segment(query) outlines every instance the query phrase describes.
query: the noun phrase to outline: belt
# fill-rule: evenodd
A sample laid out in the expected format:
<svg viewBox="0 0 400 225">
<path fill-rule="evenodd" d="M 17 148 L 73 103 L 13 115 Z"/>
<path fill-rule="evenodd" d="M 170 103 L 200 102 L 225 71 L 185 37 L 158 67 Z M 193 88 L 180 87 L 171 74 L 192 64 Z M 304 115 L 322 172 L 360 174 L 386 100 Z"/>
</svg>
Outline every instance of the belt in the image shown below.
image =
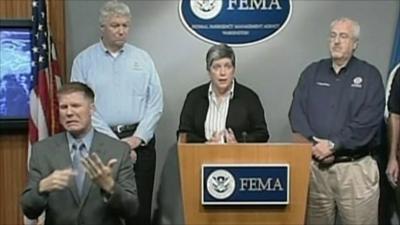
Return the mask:
<svg viewBox="0 0 400 225">
<path fill-rule="evenodd" d="M 126 132 L 130 132 L 135 131 L 138 125 L 138 123 L 134 124 L 122 125 L 111 126 L 112 131 L 117 134 L 120 134 Z"/>
<path fill-rule="evenodd" d="M 333 163 L 339 163 L 348 162 L 352 162 L 362 158 L 371 154 L 371 152 L 369 151 L 365 151 L 355 154 L 349 155 L 345 155 L 335 156 L 335 159 Z"/>
</svg>

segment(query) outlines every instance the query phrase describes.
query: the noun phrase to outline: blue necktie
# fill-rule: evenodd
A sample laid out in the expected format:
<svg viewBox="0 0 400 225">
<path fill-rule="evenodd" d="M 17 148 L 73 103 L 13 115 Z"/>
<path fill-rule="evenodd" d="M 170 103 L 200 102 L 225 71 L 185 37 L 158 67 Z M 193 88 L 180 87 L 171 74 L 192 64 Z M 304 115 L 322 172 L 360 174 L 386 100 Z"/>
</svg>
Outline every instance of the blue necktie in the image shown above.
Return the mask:
<svg viewBox="0 0 400 225">
<path fill-rule="evenodd" d="M 80 197 L 82 193 L 82 192 L 85 175 L 85 169 L 81 161 L 81 160 L 86 154 L 86 148 L 84 143 L 83 143 L 79 145 L 79 147 L 78 149 L 76 144 L 71 145 L 74 152 L 73 156 L 72 165 L 73 163 L 73 168 L 77 173 L 77 175 L 75 177 L 75 179 L 79 194 Z"/>
</svg>

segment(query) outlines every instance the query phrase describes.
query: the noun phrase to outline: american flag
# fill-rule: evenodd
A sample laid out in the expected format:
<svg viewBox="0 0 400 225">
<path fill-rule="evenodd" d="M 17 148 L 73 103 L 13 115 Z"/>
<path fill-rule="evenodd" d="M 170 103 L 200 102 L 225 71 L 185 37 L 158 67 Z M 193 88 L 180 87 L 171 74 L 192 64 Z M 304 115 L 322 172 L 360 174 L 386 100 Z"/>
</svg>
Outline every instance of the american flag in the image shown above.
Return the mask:
<svg viewBox="0 0 400 225">
<path fill-rule="evenodd" d="M 61 127 L 59 123 L 58 104 L 56 93 L 58 88 L 61 86 L 60 71 L 56 56 L 56 49 L 51 37 L 50 29 L 47 18 L 48 12 L 46 5 L 46 0 L 32 0 L 32 74 L 33 78 L 32 89 L 30 93 L 29 141 L 28 146 L 28 161 L 29 163 L 31 145 L 36 142 L 61 131 Z M 24 224 L 37 224 L 37 221 L 25 218 Z M 43 224 L 44 214 L 39 219 L 39 224 Z"/>
<path fill-rule="evenodd" d="M 56 56 L 55 46 L 51 38 L 47 17 L 47 9 L 45 0 L 32 0 L 32 19 L 33 23 L 32 30 L 32 71 L 33 79 L 32 90 L 30 94 L 30 109 L 29 132 L 29 140 L 30 144 L 43 139 L 60 131 L 61 128 L 59 123 L 58 114 L 58 105 L 56 93 L 58 88 L 61 86 L 59 68 Z"/>
</svg>

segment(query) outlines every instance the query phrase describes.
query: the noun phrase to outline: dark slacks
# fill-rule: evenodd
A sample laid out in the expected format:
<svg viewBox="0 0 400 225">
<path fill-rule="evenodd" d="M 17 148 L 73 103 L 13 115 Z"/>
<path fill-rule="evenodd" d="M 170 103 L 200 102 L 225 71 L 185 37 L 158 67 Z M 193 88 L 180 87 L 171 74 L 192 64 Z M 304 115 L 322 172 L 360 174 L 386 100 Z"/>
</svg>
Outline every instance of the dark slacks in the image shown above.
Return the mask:
<svg viewBox="0 0 400 225">
<path fill-rule="evenodd" d="M 139 201 L 139 211 L 136 217 L 129 221 L 129 225 L 133 224 L 142 225 L 151 225 L 152 198 L 156 163 L 155 138 L 153 138 L 147 146 L 141 146 L 136 149 L 135 150 L 137 154 L 137 160 L 134 166 L 134 168 L 137 185 Z"/>
<path fill-rule="evenodd" d="M 153 137 L 146 146 L 138 146 L 135 150 L 137 157 L 136 163 L 134 165 L 134 170 L 138 193 L 139 203 L 139 209 L 138 214 L 134 217 L 126 219 L 126 225 L 151 225 L 152 200 L 156 162 L 155 137 Z M 117 134 L 120 139 L 124 138 L 132 135 L 134 131 L 130 131 L 132 132 Z"/>
</svg>

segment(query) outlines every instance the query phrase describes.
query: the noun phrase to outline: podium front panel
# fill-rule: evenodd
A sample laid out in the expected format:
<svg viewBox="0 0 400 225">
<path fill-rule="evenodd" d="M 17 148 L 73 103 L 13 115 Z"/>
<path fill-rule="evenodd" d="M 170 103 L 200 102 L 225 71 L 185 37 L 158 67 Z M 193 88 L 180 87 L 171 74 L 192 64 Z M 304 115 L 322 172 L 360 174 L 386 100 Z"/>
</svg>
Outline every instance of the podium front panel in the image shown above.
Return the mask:
<svg viewBox="0 0 400 225">
<path fill-rule="evenodd" d="M 240 144 L 198 144 L 178 143 L 178 149 L 183 203 L 185 224 L 297 224 L 304 224 L 310 171 L 311 149 L 311 144 L 286 144 L 282 143 L 270 144 L 255 144 L 250 143 Z M 202 187 L 202 166 L 207 164 L 216 165 L 228 165 L 232 166 L 237 165 L 290 165 L 289 175 L 290 179 L 288 204 L 228 204 L 206 205 L 202 205 L 202 196 L 204 185 Z"/>
</svg>

